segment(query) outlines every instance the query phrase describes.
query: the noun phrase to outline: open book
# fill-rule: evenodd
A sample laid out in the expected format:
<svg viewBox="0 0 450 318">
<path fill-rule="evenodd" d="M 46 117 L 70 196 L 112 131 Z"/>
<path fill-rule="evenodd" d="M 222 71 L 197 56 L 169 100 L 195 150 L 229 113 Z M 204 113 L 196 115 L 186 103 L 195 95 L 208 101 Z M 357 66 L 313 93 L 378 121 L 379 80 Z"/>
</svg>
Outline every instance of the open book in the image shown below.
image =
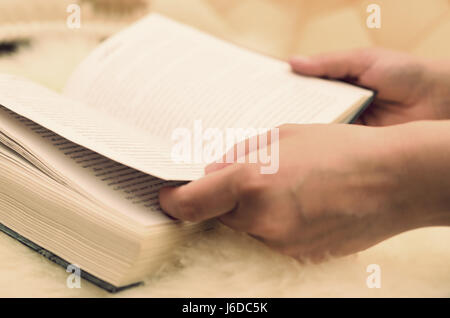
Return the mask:
<svg viewBox="0 0 450 318">
<path fill-rule="evenodd" d="M 270 128 L 286 123 L 315 123 L 350 122 L 371 100 L 374 92 L 344 83 L 300 76 L 292 73 L 288 63 L 243 49 L 158 15 L 152 14 L 102 43 L 76 70 L 62 95 L 10 75 L 0 75 L 0 228 L 63 265 L 74 264 L 82 269 L 84 277 L 111 291 L 135 284 L 154 271 L 168 258 L 176 245 L 202 230 L 210 228 L 210 223 L 192 223 L 173 220 L 162 212 L 158 203 L 158 190 L 163 186 L 201 178 L 206 162 L 177 162 L 172 159 L 173 133 L 177 128 L 192 128 L 194 121 L 201 120 L 204 128 L 211 127 L 220 129 L 244 127 Z"/>
</svg>

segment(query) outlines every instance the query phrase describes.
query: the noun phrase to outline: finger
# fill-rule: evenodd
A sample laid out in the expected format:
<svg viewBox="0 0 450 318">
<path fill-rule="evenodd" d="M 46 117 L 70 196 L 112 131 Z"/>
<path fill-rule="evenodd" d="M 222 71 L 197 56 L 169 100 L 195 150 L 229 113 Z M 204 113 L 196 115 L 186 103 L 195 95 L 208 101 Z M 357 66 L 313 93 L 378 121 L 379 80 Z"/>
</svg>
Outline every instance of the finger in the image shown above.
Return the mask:
<svg viewBox="0 0 450 318">
<path fill-rule="evenodd" d="M 244 207 L 243 207 L 239 205 L 234 209 L 229 212 L 222 215 L 218 218 L 220 222 L 229 227 L 237 231 L 244 232 L 248 232 L 251 225 L 252 220 L 251 222 L 250 218 L 246 217 L 248 214 L 244 212 L 243 213 Z"/>
<path fill-rule="evenodd" d="M 266 148 L 272 144 L 273 138 L 279 136 L 279 134 L 274 134 L 273 129 L 280 129 L 277 127 L 266 132 L 261 134 L 252 136 L 242 141 L 237 143 L 226 152 L 219 161 L 209 164 L 205 169 L 205 174 L 209 174 L 216 171 L 220 170 L 236 163 L 255 162 L 260 150 Z M 253 157 L 249 158 L 250 153 Z"/>
<path fill-rule="evenodd" d="M 237 143 L 229 149 L 226 152 L 221 158 L 221 159 L 216 162 L 214 162 L 205 167 L 205 173 L 206 175 L 234 164 L 241 158 L 245 158 L 245 157 L 252 148 L 258 147 L 257 142 L 259 137 L 256 135 L 241 141 Z M 242 159 L 238 161 L 243 161 Z"/>
<path fill-rule="evenodd" d="M 271 202 L 267 194 L 260 192 L 256 189 L 248 189 L 247 193 L 240 193 L 240 197 L 239 202 L 234 209 L 220 216 L 219 219 L 222 223 L 236 230 L 258 235 L 256 234 L 268 234 L 263 232 L 268 226 L 266 225 L 273 222 L 269 219 Z M 238 187 L 241 191 L 246 192 L 247 183 Z M 246 182 L 245 177 L 241 181 Z"/>
<path fill-rule="evenodd" d="M 159 193 L 160 204 L 162 209 L 167 213 L 175 218 L 194 222 L 201 221 L 213 218 L 232 210 L 237 204 L 237 195 L 235 189 L 236 179 L 238 175 L 237 170 L 237 166 L 231 166 L 227 168 L 208 175 L 203 178 L 179 187 L 169 187 L 161 189 Z"/>
<path fill-rule="evenodd" d="M 223 169 L 231 165 L 233 165 L 233 163 L 222 162 L 218 162 L 216 163 L 212 163 L 205 167 L 205 175 L 207 175 L 219 170 Z"/>
<path fill-rule="evenodd" d="M 356 125 L 365 125 L 365 124 L 361 116 L 359 117 L 352 122 L 351 124 Z"/>
<path fill-rule="evenodd" d="M 293 57 L 289 61 L 293 70 L 300 74 L 310 76 L 327 77 L 337 79 L 354 78 L 358 78 L 371 66 L 374 61 L 375 54 L 372 54 L 372 50 L 366 49 L 368 50 L 354 50 L 350 51 L 324 54 L 305 58 L 306 57 Z"/>
<path fill-rule="evenodd" d="M 218 220 L 225 225 L 235 230 L 248 233 L 254 235 L 265 235 L 264 230 L 266 227 L 264 223 L 269 221 L 267 217 L 268 204 L 262 197 L 258 198 L 241 198 L 238 205 L 232 210 L 220 216 Z"/>
</svg>

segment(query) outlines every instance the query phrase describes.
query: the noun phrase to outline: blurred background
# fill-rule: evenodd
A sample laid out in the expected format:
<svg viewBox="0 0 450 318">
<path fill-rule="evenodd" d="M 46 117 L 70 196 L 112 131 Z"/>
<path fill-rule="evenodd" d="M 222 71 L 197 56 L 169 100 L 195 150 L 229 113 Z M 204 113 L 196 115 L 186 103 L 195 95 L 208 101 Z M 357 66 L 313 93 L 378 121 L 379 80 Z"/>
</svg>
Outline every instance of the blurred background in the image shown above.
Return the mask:
<svg viewBox="0 0 450 318">
<path fill-rule="evenodd" d="M 325 0 L 319 1 L 297 0 L 0 0 L 0 71 L 19 74 L 59 90 L 75 66 L 102 40 L 151 11 L 158 12 L 240 45 L 284 59 L 295 54 L 308 55 L 321 52 L 359 47 L 380 46 L 400 50 L 427 57 L 450 57 L 450 0 L 370 0 Z M 381 7 L 381 29 L 371 29 L 367 27 L 367 6 L 374 3 Z M 67 6 L 76 3 L 81 7 L 81 29 L 69 29 L 66 24 L 68 15 Z"/>
</svg>

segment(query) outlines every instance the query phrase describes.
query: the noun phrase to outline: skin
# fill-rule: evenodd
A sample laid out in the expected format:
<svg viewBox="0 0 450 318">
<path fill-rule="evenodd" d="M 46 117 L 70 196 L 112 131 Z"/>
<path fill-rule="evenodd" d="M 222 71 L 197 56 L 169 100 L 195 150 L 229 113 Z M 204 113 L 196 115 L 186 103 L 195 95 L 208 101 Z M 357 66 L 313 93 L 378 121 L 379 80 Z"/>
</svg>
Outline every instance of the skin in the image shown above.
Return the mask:
<svg viewBox="0 0 450 318">
<path fill-rule="evenodd" d="M 357 125 L 332 124 L 328 125 L 284 125 L 280 127 L 279 146 L 279 171 L 274 174 L 261 174 L 258 164 L 242 163 L 215 163 L 207 167 L 204 178 L 179 187 L 165 188 L 159 192 L 162 209 L 175 218 L 195 222 L 215 218 L 233 229 L 247 233 L 279 251 L 300 260 L 319 262 L 331 257 L 348 255 L 363 250 L 397 234 L 420 227 L 450 225 L 450 68 L 447 62 L 421 60 L 407 55 L 379 49 L 366 49 L 304 58 L 293 58 L 290 62 L 294 71 L 300 74 L 344 80 L 379 91 L 376 100 L 360 118 Z"/>
</svg>

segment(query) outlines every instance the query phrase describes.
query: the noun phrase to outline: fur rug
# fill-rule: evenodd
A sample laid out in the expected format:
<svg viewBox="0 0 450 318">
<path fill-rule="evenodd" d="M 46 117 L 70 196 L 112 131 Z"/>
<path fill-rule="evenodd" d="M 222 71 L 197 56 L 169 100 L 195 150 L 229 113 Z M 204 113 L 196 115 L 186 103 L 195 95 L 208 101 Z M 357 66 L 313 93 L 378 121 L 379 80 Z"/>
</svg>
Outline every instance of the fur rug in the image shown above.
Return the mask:
<svg viewBox="0 0 450 318">
<path fill-rule="evenodd" d="M 205 233 L 177 249 L 175 260 L 167 264 L 151 277 L 147 278 L 144 285 L 113 295 L 109 294 L 83 280 L 80 289 L 70 289 L 65 286 L 68 272 L 0 232 L 0 296 L 51 297 L 222 297 L 415 297 L 450 297 L 450 228 L 430 228 L 411 231 L 388 240 L 356 255 L 329 261 L 320 265 L 300 264 L 290 258 L 277 254 L 246 235 L 232 231 L 220 226 L 216 231 Z M 21 75 L 57 90 L 61 89 L 72 70 L 87 53 L 97 44 L 95 38 L 69 37 L 53 37 L 42 38 L 19 49 L 17 53 L 0 57 L 0 71 Z M 381 269 L 381 288 L 367 288 L 366 280 L 370 273 L 366 272 L 368 264 L 378 264 Z"/>
</svg>

